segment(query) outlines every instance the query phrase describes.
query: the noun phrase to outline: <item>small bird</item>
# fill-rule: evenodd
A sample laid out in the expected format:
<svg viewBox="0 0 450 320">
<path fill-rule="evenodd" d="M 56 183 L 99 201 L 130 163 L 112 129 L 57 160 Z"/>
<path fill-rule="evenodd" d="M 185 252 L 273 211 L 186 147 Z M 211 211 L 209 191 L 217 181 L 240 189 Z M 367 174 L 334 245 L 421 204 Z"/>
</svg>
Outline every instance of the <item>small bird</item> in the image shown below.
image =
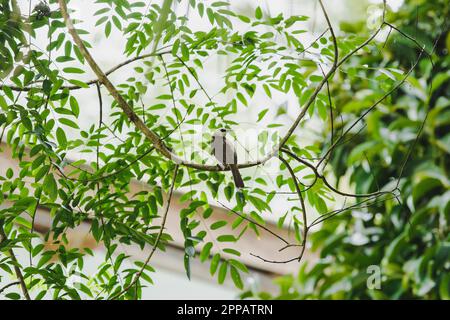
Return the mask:
<svg viewBox="0 0 450 320">
<path fill-rule="evenodd" d="M 212 139 L 211 143 L 212 147 L 212 153 L 218 161 L 220 166 L 223 168 L 227 165 L 230 167 L 236 187 L 240 189 L 244 188 L 244 183 L 240 173 L 237 166 L 237 154 L 235 150 L 233 145 L 226 139 L 227 130 L 222 128 L 214 133 Z"/>
</svg>

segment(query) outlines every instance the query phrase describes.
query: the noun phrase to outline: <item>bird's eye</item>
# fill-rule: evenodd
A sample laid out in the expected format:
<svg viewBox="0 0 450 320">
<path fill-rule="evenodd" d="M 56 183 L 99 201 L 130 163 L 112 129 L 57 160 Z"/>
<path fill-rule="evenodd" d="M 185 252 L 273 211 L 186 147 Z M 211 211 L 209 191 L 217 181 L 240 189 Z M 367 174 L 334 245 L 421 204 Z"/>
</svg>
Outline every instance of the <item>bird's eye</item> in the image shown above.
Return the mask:
<svg viewBox="0 0 450 320">
<path fill-rule="evenodd" d="M 220 129 L 221 132 L 226 132 L 226 129 Z"/>
</svg>

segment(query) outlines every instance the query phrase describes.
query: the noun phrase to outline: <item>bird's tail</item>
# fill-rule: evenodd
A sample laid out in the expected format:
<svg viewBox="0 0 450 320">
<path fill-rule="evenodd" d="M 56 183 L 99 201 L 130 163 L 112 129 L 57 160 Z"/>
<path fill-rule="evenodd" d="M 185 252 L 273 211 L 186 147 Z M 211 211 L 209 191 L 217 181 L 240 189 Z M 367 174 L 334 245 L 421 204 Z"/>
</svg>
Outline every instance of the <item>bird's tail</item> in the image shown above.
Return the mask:
<svg viewBox="0 0 450 320">
<path fill-rule="evenodd" d="M 237 188 L 242 189 L 240 188 L 244 188 L 244 183 L 240 173 L 236 165 L 230 165 L 230 168 L 233 176 L 234 182 Z"/>
</svg>

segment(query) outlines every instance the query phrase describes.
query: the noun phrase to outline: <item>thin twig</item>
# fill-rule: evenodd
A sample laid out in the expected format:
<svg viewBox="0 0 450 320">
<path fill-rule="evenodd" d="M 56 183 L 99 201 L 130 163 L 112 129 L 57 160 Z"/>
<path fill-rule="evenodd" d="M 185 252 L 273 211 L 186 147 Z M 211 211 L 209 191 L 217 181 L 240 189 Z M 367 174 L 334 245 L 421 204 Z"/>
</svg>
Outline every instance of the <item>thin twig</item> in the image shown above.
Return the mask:
<svg viewBox="0 0 450 320">
<path fill-rule="evenodd" d="M 287 245 L 291 245 L 288 241 L 279 235 L 269 229 L 263 225 L 244 215 L 228 207 L 224 204 L 222 202 L 218 201 L 218 202 L 220 205 L 234 214 L 251 223 L 255 224 L 255 225 L 269 233 L 283 242 Z"/>
<path fill-rule="evenodd" d="M 396 188 L 392 190 L 388 191 L 379 191 L 371 193 L 363 194 L 353 194 L 341 191 L 331 185 L 323 175 L 319 173 L 317 168 L 315 166 L 299 157 L 294 153 L 288 149 L 284 148 L 281 150 L 299 162 L 305 165 L 312 170 L 318 179 L 322 180 L 325 185 L 331 190 L 336 193 L 343 196 L 349 197 L 362 198 L 375 196 L 379 196 L 384 194 L 388 194 L 394 192 Z"/>
<path fill-rule="evenodd" d="M 16 282 L 12 282 L 6 285 L 2 288 L 0 290 L 0 294 L 1 294 L 7 289 L 10 287 L 14 286 L 15 285 L 19 285 L 20 283 L 20 281 L 14 281 Z"/>
<path fill-rule="evenodd" d="M 357 118 L 345 131 L 335 142 L 327 151 L 323 157 L 316 166 L 317 169 L 333 150 L 336 146 L 348 132 L 349 132 L 368 114 L 377 106 L 395 91 L 401 87 L 415 68 L 420 60 L 421 56 L 424 51 L 424 47 L 423 47 L 414 63 L 401 80 L 380 98 L 378 100 L 362 113 L 362 115 Z"/>
<path fill-rule="evenodd" d="M 295 186 L 300 202 L 302 211 L 303 227 L 302 241 L 301 246 L 302 248 L 299 256 L 298 257 L 298 261 L 300 262 L 302 258 L 305 251 L 308 232 L 309 230 L 307 218 L 306 206 L 304 201 L 302 192 L 298 183 L 297 178 L 294 171 L 287 161 L 282 157 L 280 155 L 279 158 L 286 166 L 287 167 Z"/>
</svg>

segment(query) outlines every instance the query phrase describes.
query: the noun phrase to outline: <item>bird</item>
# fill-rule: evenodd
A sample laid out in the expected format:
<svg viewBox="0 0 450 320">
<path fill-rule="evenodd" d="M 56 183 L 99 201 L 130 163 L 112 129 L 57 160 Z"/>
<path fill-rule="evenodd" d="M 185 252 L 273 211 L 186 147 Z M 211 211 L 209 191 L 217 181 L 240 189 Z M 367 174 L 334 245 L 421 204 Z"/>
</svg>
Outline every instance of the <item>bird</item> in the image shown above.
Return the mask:
<svg viewBox="0 0 450 320">
<path fill-rule="evenodd" d="M 235 185 L 238 189 L 244 188 L 244 183 L 241 175 L 238 169 L 237 163 L 237 155 L 236 151 L 231 143 L 226 139 L 227 129 L 222 128 L 213 133 L 211 144 L 212 148 L 212 153 L 218 161 L 221 168 L 224 169 L 227 164 L 230 167 L 233 177 Z"/>
</svg>

